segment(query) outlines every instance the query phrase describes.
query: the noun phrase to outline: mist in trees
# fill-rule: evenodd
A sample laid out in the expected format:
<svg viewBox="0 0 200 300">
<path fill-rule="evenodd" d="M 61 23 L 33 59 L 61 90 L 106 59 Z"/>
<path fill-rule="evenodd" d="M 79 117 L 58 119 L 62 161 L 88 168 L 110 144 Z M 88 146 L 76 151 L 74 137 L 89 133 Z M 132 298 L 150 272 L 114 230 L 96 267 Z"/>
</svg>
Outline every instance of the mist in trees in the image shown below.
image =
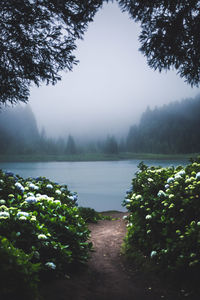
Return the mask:
<svg viewBox="0 0 200 300">
<path fill-rule="evenodd" d="M 73 1 L 59 0 L 40 1 L 34 0 L 24 1 L 2 0 L 0 11 L 1 42 L 0 93 L 0 153 L 73 155 L 84 153 L 94 153 L 117 154 L 121 152 L 173 152 L 194 151 L 199 147 L 194 145 L 197 135 L 193 126 L 195 121 L 178 114 L 175 121 L 173 117 L 173 110 L 161 113 L 162 109 L 146 111 L 141 119 L 140 125 L 132 125 L 127 138 L 127 133 L 130 123 L 135 124 L 147 104 L 168 103 L 172 98 L 190 97 L 194 91 L 188 90 L 184 82 L 176 81 L 172 74 L 168 78 L 155 72 L 149 73 L 143 63 L 142 56 L 138 56 L 138 47 L 146 58 L 149 66 L 160 71 L 173 69 L 192 86 L 198 86 L 200 81 L 199 36 L 199 0 L 189 1 L 143 1 L 107 0 Z M 29 107 L 17 107 L 12 113 L 10 109 L 4 109 L 7 103 L 28 102 L 31 87 L 30 103 L 35 115 Z M 46 90 L 33 88 L 44 83 L 53 85 L 60 81 L 62 76 L 63 80 L 57 85 L 58 89 L 51 87 Z M 71 70 L 77 63 L 78 58 L 82 63 L 73 71 L 73 77 L 63 75 L 63 71 Z M 190 135 L 190 140 L 185 146 L 186 132 Z M 84 37 L 84 48 L 79 39 Z M 133 37 L 139 37 L 140 44 Z M 82 50 L 74 53 L 75 48 Z M 40 90 L 40 94 L 36 94 L 35 90 Z M 138 20 L 138 27 L 133 23 Z M 98 126 L 100 131 L 96 135 Z"/>
<path fill-rule="evenodd" d="M 102 139 L 98 139 L 96 136 L 86 140 L 82 139 L 82 140 L 76 138 L 69 133 L 65 134 L 61 137 L 48 137 L 44 128 L 39 131 L 35 117 L 29 105 L 23 106 L 19 105 L 13 108 L 8 108 L 1 111 L 0 116 L 0 154 L 13 155 L 11 154 L 22 155 L 68 155 L 76 155 L 84 153 L 95 153 L 118 154 L 118 144 L 117 139 L 113 136 Z M 63 132 L 67 132 L 67 128 L 63 128 Z"/>
<path fill-rule="evenodd" d="M 186 99 L 179 102 L 172 102 L 171 104 L 165 105 L 159 108 L 157 107 L 152 110 L 148 107 L 141 117 L 139 125 L 132 125 L 129 131 L 126 143 L 127 151 L 143 153 L 170 153 L 174 154 L 183 153 L 195 153 L 200 152 L 200 95 L 193 99 Z"/>
<path fill-rule="evenodd" d="M 65 152 L 66 154 L 70 154 L 72 155 L 77 154 L 77 147 L 75 143 L 74 138 L 70 135 L 69 135 L 67 143 Z"/>
<path fill-rule="evenodd" d="M 13 154 L 11 153 L 22 154 L 33 153 L 38 151 L 38 142 L 40 138 L 35 118 L 31 110 L 30 106 L 26 106 L 22 107 L 18 106 L 14 109 L 10 108 L 5 109 L 5 110 L 0 112 L 0 154 Z"/>
<path fill-rule="evenodd" d="M 106 140 L 104 148 L 105 148 L 104 152 L 108 154 L 117 154 L 119 153 L 118 144 L 114 136 L 108 136 Z"/>
<path fill-rule="evenodd" d="M 159 153 L 166 154 L 195 153 L 200 152 L 200 95 L 193 99 L 187 99 L 170 103 L 170 104 L 152 109 L 148 107 L 142 115 L 138 125 L 135 124 L 131 126 L 128 133 L 123 137 L 105 134 L 104 138 L 93 135 L 89 139 L 83 136 L 82 139 L 72 136 L 68 128 L 63 128 L 63 135 L 59 137 L 51 137 L 47 135 L 45 129 L 38 129 L 36 120 L 30 106 L 17 106 L 14 108 L 8 108 L 0 112 L 0 154 L 5 154 L 10 155 L 14 154 L 19 155 L 54 155 L 71 156 L 87 153 L 101 153 L 109 155 L 117 155 L 122 152 L 143 153 Z"/>
</svg>

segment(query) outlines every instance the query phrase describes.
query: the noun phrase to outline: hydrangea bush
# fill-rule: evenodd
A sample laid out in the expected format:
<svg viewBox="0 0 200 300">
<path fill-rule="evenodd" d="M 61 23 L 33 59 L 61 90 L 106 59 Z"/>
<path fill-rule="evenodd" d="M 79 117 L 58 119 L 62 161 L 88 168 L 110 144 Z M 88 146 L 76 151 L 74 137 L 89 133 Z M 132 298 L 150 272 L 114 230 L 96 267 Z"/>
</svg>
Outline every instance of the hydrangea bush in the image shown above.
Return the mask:
<svg viewBox="0 0 200 300">
<path fill-rule="evenodd" d="M 66 276 L 73 263 L 85 262 L 89 256 L 89 251 L 92 245 L 88 241 L 90 233 L 85 222 L 79 213 L 77 206 L 77 194 L 69 191 L 66 185 L 60 185 L 49 180 L 44 177 L 24 179 L 9 172 L 4 173 L 0 170 L 0 232 L 1 240 L 0 251 L 8 256 L 12 255 L 21 257 L 21 262 L 24 262 L 24 269 L 16 267 L 27 278 L 27 272 L 32 280 L 32 286 L 35 288 L 34 282 L 40 279 L 59 276 Z M 0 274 L 8 269 L 8 277 L 11 270 L 11 265 L 6 269 L 2 260 L 0 267 Z M 8 259 L 5 263 L 6 264 L 13 259 Z M 18 266 L 16 262 L 12 267 Z M 10 246 L 13 251 L 9 252 Z M 33 270 L 37 270 L 36 274 Z"/>
<path fill-rule="evenodd" d="M 132 190 L 128 191 L 124 203 L 130 213 L 127 224 L 128 230 L 125 243 L 126 249 L 129 253 L 136 251 L 140 251 L 143 255 L 156 263 L 159 267 L 177 271 L 183 269 L 200 269 L 200 158 L 197 158 L 184 168 L 183 166 L 162 168 L 163 167 L 148 167 L 142 163 L 140 163 L 138 172 L 132 182 Z"/>
<path fill-rule="evenodd" d="M 5 300 L 12 299 L 34 299 L 38 296 L 37 287 L 39 280 L 39 276 L 40 264 L 35 263 L 31 262 L 32 255 L 25 254 L 24 251 L 13 246 L 13 244 L 4 237 L 0 237 L 0 284 L 1 288 L 0 293 L 0 298 Z"/>
</svg>

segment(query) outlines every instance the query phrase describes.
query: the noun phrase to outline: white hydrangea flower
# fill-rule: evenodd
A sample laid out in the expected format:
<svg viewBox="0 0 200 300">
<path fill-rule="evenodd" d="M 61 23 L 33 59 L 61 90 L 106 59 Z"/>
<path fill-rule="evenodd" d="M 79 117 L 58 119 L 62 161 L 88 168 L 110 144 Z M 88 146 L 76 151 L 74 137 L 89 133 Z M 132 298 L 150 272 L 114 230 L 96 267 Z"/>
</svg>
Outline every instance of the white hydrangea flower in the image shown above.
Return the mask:
<svg viewBox="0 0 200 300">
<path fill-rule="evenodd" d="M 181 179 L 183 177 L 177 173 L 175 176 L 175 179 Z"/>
<path fill-rule="evenodd" d="M 142 196 L 140 195 L 138 195 L 134 198 L 138 201 L 142 199 Z"/>
<path fill-rule="evenodd" d="M 55 200 L 54 203 L 61 205 L 61 201 L 59 200 Z"/>
<path fill-rule="evenodd" d="M 55 270 L 56 269 L 56 265 L 52 262 L 49 262 L 45 263 L 46 266 L 51 269 Z"/>
<path fill-rule="evenodd" d="M 152 178 L 148 178 L 148 182 L 153 182 L 154 180 Z"/>
<path fill-rule="evenodd" d="M 185 174 L 185 170 L 180 170 L 175 176 L 177 175 L 182 176 L 186 175 Z"/>
<path fill-rule="evenodd" d="M 48 196 L 44 194 L 45 195 L 37 194 L 36 196 L 38 201 L 43 200 L 47 200 L 50 198 Z"/>
<path fill-rule="evenodd" d="M 29 193 L 28 191 L 27 196 L 34 196 L 34 193 L 30 192 Z"/>
<path fill-rule="evenodd" d="M 169 184 L 174 182 L 174 178 L 173 177 L 169 177 L 167 180 L 168 185 Z"/>
<path fill-rule="evenodd" d="M 34 189 L 35 189 L 35 184 L 31 183 L 29 184 L 29 188 Z"/>
<path fill-rule="evenodd" d="M 148 220 L 148 219 L 152 219 L 152 216 L 150 215 L 146 215 L 145 219 Z"/>
<path fill-rule="evenodd" d="M 24 192 L 24 188 L 21 183 L 17 182 L 16 181 L 15 186 L 16 188 L 23 192 Z"/>
<path fill-rule="evenodd" d="M 150 255 L 151 258 L 155 257 L 157 255 L 157 251 L 152 251 Z"/>
<path fill-rule="evenodd" d="M 196 175 L 196 179 L 200 179 L 200 173 L 199 171 Z"/>
<path fill-rule="evenodd" d="M 21 211 L 20 210 L 17 214 L 17 217 L 26 216 L 24 217 L 29 217 L 29 213 Z"/>
<path fill-rule="evenodd" d="M 36 203 L 37 201 L 36 197 L 34 196 L 30 196 L 25 199 L 26 202 L 31 204 L 32 203 Z"/>
<path fill-rule="evenodd" d="M 126 198 L 125 201 L 127 203 L 131 203 L 133 201 L 130 199 Z"/>
<path fill-rule="evenodd" d="M 125 226 L 128 227 L 132 227 L 134 225 L 131 223 L 129 223 Z"/>
<path fill-rule="evenodd" d="M 166 196 L 165 192 L 163 190 L 159 190 L 159 192 L 157 194 L 158 197 Z"/>
<path fill-rule="evenodd" d="M 75 202 L 76 200 L 77 202 L 78 198 L 77 194 L 74 194 L 73 196 Z"/>
<path fill-rule="evenodd" d="M 21 221 L 26 220 L 27 220 L 26 216 L 21 216 L 20 215 L 19 220 L 23 220 Z"/>
<path fill-rule="evenodd" d="M 49 197 L 47 200 L 48 203 L 53 203 L 54 202 L 54 198 Z"/>
<path fill-rule="evenodd" d="M 48 184 L 47 183 L 46 188 L 51 189 L 53 189 L 53 185 L 52 184 Z"/>
<path fill-rule="evenodd" d="M 61 195 L 63 193 L 61 191 L 57 189 L 55 192 L 57 195 Z"/>
<path fill-rule="evenodd" d="M 0 212 L 0 218 L 9 218 L 10 216 L 11 215 L 7 212 L 3 211 L 4 212 Z"/>
<path fill-rule="evenodd" d="M 46 235 L 44 234 L 39 234 L 38 237 L 38 239 L 43 240 L 44 240 L 48 239 Z"/>
</svg>

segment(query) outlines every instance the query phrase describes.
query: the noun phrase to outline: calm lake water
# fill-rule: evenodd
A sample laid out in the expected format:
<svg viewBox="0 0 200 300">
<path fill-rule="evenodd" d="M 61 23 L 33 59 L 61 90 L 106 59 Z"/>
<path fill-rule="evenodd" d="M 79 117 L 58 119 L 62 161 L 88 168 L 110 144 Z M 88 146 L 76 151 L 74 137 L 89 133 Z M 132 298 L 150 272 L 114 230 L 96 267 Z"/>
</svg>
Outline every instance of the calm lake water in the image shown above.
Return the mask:
<svg viewBox="0 0 200 300">
<path fill-rule="evenodd" d="M 60 184 L 67 184 L 70 191 L 77 192 L 78 194 L 78 203 L 80 206 L 91 207 L 98 211 L 113 210 L 126 211 L 121 205 L 126 193 L 126 190 L 131 187 L 131 181 L 137 171 L 137 167 L 141 160 L 125 160 L 123 161 L 114 161 L 92 162 L 28 162 L 24 163 L 18 162 L 14 163 L 12 162 L 6 163 L 0 162 L 0 168 L 4 170 L 10 171 L 25 178 L 32 177 L 44 176 L 51 180 L 59 183 Z M 150 165 L 170 166 L 171 165 L 177 166 L 178 165 L 185 165 L 189 162 L 186 160 L 143 160 L 145 164 Z"/>
</svg>

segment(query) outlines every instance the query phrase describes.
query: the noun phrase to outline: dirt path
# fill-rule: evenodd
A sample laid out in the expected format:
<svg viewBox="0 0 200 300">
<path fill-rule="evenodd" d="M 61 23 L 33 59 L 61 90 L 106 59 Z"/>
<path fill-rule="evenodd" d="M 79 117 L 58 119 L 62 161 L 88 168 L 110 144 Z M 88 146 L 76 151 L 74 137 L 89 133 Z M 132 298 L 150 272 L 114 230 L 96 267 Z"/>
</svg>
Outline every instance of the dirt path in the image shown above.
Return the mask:
<svg viewBox="0 0 200 300">
<path fill-rule="evenodd" d="M 113 217 L 119 219 L 112 221 L 102 221 L 96 224 L 91 225 L 90 228 L 92 233 L 92 237 L 91 239 L 95 250 L 90 261 L 88 265 L 93 278 L 88 287 L 90 291 L 87 298 L 80 298 L 83 299 L 121 299 L 119 300 L 128 299 L 139 299 L 135 296 L 138 296 L 138 290 L 130 280 L 129 275 L 125 272 L 120 253 L 121 246 L 126 232 L 126 227 L 122 218 L 126 214 L 118 213 L 114 213 Z"/>
<path fill-rule="evenodd" d="M 77 274 L 73 275 L 71 279 L 59 280 L 52 285 L 46 286 L 43 292 L 44 299 L 53 300 L 134 300 L 154 300 L 161 299 L 168 300 L 187 299 L 184 297 L 180 298 L 176 295 L 165 290 L 153 280 L 147 280 L 144 276 L 138 275 L 137 271 L 131 270 L 124 264 L 123 259 L 120 253 L 121 246 L 126 232 L 126 225 L 123 219 L 124 213 L 113 213 L 112 216 L 119 219 L 110 221 L 109 220 L 99 221 L 98 224 L 93 224 L 89 226 L 91 231 L 91 240 L 94 246 L 94 250 L 86 268 Z"/>
</svg>

